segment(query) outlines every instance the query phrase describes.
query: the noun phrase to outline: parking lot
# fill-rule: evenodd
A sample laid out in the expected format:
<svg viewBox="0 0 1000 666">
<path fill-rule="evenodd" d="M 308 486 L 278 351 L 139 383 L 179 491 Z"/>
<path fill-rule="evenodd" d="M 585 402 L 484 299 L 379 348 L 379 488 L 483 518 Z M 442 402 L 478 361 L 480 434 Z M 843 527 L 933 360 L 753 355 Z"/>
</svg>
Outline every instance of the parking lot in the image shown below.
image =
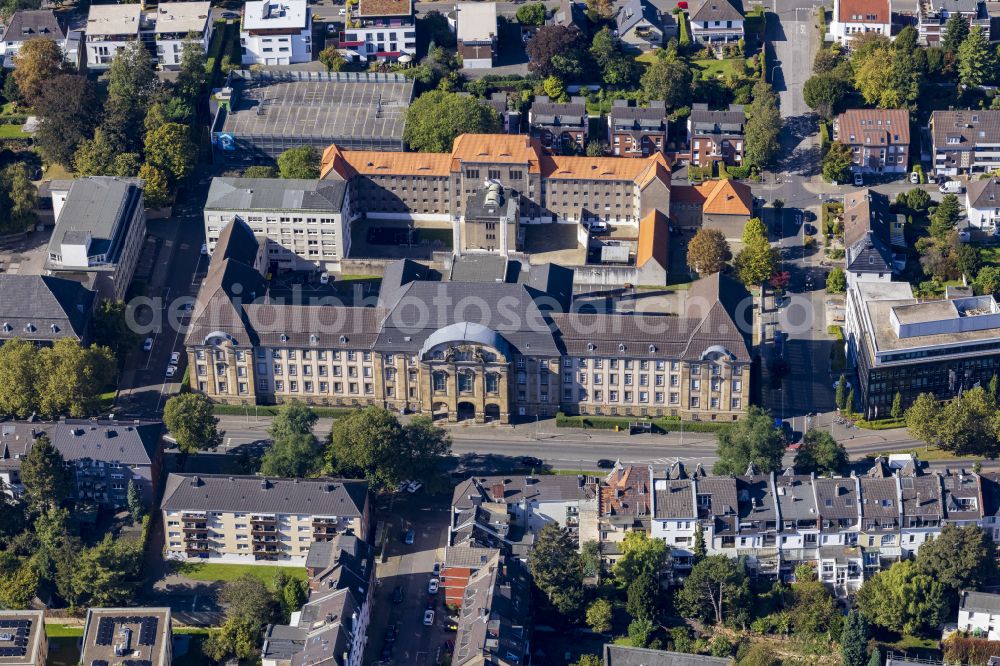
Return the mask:
<svg viewBox="0 0 1000 666">
<path fill-rule="evenodd" d="M 377 565 L 376 573 L 378 578 L 368 634 L 368 646 L 364 663 L 400 664 L 425 666 L 437 663 L 444 651 L 443 644 L 456 635 L 444 630 L 449 614 L 444 605 L 444 592 L 433 595 L 428 594 L 428 585 L 435 562 L 443 562 L 449 510 L 449 496 L 430 497 L 419 491 L 415 494 L 397 497 L 386 526 L 389 535 L 386 547 L 388 555 L 387 561 Z M 391 644 L 391 656 L 386 660 L 381 660 L 388 625 L 396 625 L 397 637 Z M 429 605 L 435 612 L 433 626 L 424 626 L 424 614 Z M 404 544 L 404 534 L 413 529 L 413 545 Z M 403 598 L 395 603 L 393 596 L 398 586 Z"/>
</svg>

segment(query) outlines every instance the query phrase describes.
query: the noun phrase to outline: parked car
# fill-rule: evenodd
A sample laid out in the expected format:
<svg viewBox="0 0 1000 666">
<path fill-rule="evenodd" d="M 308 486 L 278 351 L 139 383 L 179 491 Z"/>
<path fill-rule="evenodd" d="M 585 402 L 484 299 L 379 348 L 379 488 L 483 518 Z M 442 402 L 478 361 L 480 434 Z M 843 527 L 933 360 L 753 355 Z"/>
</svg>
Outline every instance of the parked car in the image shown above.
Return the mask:
<svg viewBox="0 0 1000 666">
<path fill-rule="evenodd" d="M 864 179 L 863 174 L 859 173 L 855 173 L 853 177 L 853 184 L 859 187 L 864 186 Z"/>
<path fill-rule="evenodd" d="M 240 18 L 240 14 L 239 14 L 235 12 L 227 11 L 222 14 L 222 17 L 226 19 L 236 19 Z"/>
<path fill-rule="evenodd" d="M 592 234 L 596 235 L 600 235 L 608 233 L 610 229 L 608 223 L 601 221 L 591 221 L 587 225 Z"/>
<path fill-rule="evenodd" d="M 435 610 L 426 610 L 423 615 L 423 623 L 425 626 L 429 626 L 433 625 L 435 617 Z"/>
<path fill-rule="evenodd" d="M 402 586 L 397 585 L 393 590 L 392 599 L 393 603 L 400 604 L 403 600 L 404 594 Z"/>
<path fill-rule="evenodd" d="M 449 619 L 448 621 L 444 623 L 443 627 L 445 631 L 450 632 L 457 632 L 458 624 L 453 620 Z"/>
<path fill-rule="evenodd" d="M 434 577 L 438 577 L 440 573 L 441 569 L 441 565 L 442 566 L 440 562 L 435 562 L 433 568 L 432 572 Z"/>
<path fill-rule="evenodd" d="M 428 594 L 437 594 L 439 587 L 439 580 L 436 578 L 430 578 L 428 585 Z"/>
<path fill-rule="evenodd" d="M 404 535 L 404 543 L 408 545 L 413 545 L 415 538 L 415 534 L 412 529 L 406 531 Z"/>
<path fill-rule="evenodd" d="M 960 181 L 949 180 L 942 183 L 939 187 L 939 192 L 943 194 L 957 194 L 962 193 L 966 190 Z"/>
<path fill-rule="evenodd" d="M 610 469 L 614 467 L 615 463 L 613 460 L 607 459 L 599 459 L 596 464 L 598 468 L 603 469 Z"/>
<path fill-rule="evenodd" d="M 345 16 L 346 14 L 347 13 L 345 8 L 342 8 L 338 10 L 338 15 L 341 16 Z"/>
<path fill-rule="evenodd" d="M 200 250 L 200 254 L 203 255 L 207 255 L 208 253 L 208 247 L 206 243 L 202 243 Z"/>
<path fill-rule="evenodd" d="M 325 285 L 329 284 L 330 276 L 328 272 L 323 272 L 320 276 L 320 284 Z"/>
<path fill-rule="evenodd" d="M 540 466 L 544 463 L 542 460 L 536 457 L 528 456 L 524 456 L 518 459 L 518 461 L 521 466 L 530 467 L 535 467 Z"/>
<path fill-rule="evenodd" d="M 423 484 L 418 481 L 412 481 L 407 488 L 407 492 L 414 493 L 421 489 Z"/>
<path fill-rule="evenodd" d="M 154 340 L 152 337 L 147 337 L 143 344 L 143 351 L 150 352 L 153 346 Z"/>
<path fill-rule="evenodd" d="M 168 378 L 171 378 L 175 376 L 177 369 L 176 365 L 167 365 L 165 376 Z"/>
<path fill-rule="evenodd" d="M 910 183 L 915 184 L 919 184 L 920 180 L 920 174 L 914 171 L 910 173 L 909 178 Z"/>
<path fill-rule="evenodd" d="M 180 355 L 177 351 L 171 353 L 170 359 L 169 361 L 170 365 L 176 366 L 179 362 Z"/>
</svg>

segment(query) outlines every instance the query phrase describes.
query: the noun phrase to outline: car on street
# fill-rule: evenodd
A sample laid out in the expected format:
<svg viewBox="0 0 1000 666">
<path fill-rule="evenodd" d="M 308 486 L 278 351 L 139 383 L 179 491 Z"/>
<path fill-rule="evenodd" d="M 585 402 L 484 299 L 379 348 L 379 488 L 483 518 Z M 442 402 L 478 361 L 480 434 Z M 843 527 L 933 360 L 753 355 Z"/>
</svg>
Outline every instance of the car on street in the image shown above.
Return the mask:
<svg viewBox="0 0 1000 666">
<path fill-rule="evenodd" d="M 850 381 L 845 379 L 845 386 L 846 390 L 850 391 L 852 389 L 852 385 Z M 835 392 L 838 388 L 840 380 L 839 378 L 833 382 L 832 387 Z"/>
<path fill-rule="evenodd" d="M 227 11 L 222 14 L 222 17 L 226 19 L 236 19 L 240 18 L 240 14 L 235 12 Z"/>
<path fill-rule="evenodd" d="M 179 352 L 176 351 L 171 353 L 170 357 L 169 364 L 175 366 L 179 363 L 180 356 Z"/>
<path fill-rule="evenodd" d="M 614 461 L 609 459 L 599 459 L 596 464 L 598 468 L 603 469 L 610 469 L 614 467 Z"/>
<path fill-rule="evenodd" d="M 960 181 L 949 180 L 941 183 L 939 187 L 939 192 L 943 194 L 960 194 L 966 190 Z"/>
<path fill-rule="evenodd" d="M 863 174 L 859 173 L 855 173 L 853 177 L 853 181 L 854 185 L 859 187 L 864 186 L 864 179 Z"/>
<path fill-rule="evenodd" d="M 434 577 L 438 577 L 440 573 L 441 569 L 441 565 L 442 566 L 440 562 L 435 562 L 433 568 L 432 573 Z"/>
<path fill-rule="evenodd" d="M 387 642 L 392 642 L 396 640 L 398 633 L 397 626 L 394 624 L 390 624 L 387 628 L 384 640 Z"/>
<path fill-rule="evenodd" d="M 392 599 L 393 603 L 398 604 L 403 601 L 404 594 L 402 586 L 397 585 L 393 590 Z"/>
<path fill-rule="evenodd" d="M 206 243 L 202 243 L 200 250 L 200 254 L 203 255 L 207 255 L 208 253 L 208 247 Z"/>
<path fill-rule="evenodd" d="M 338 10 L 338 15 L 341 16 L 345 16 L 346 14 L 346 8 L 342 8 Z"/>
<path fill-rule="evenodd" d="M 443 627 L 445 631 L 450 632 L 457 632 L 458 625 L 456 621 L 450 619 L 444 623 Z"/>
<path fill-rule="evenodd" d="M 909 178 L 910 183 L 915 184 L 919 184 L 920 180 L 920 174 L 914 171 L 910 173 Z"/>
<path fill-rule="evenodd" d="M 153 346 L 154 341 L 152 337 L 147 337 L 143 344 L 143 351 L 150 352 Z"/>
<path fill-rule="evenodd" d="M 175 376 L 177 369 L 176 365 L 167 365 L 165 376 L 168 378 L 171 378 Z"/>
<path fill-rule="evenodd" d="M 412 529 L 406 531 L 404 535 L 404 543 L 408 545 L 413 545 L 415 538 L 415 534 Z"/>
<path fill-rule="evenodd" d="M 337 31 L 337 25 L 333 23 L 328 23 L 327 26 L 327 33 L 330 34 L 335 34 Z"/>
<path fill-rule="evenodd" d="M 407 488 L 408 493 L 414 493 L 421 489 L 423 485 L 420 481 L 412 481 Z"/>
<path fill-rule="evenodd" d="M 429 626 L 433 625 L 435 617 L 435 610 L 426 610 L 423 615 L 423 623 L 425 626 Z"/>
<path fill-rule="evenodd" d="M 428 585 L 428 593 L 432 595 L 437 593 L 439 589 L 439 580 L 436 578 L 430 578 Z"/>
<path fill-rule="evenodd" d="M 533 467 L 540 466 L 544 463 L 542 460 L 536 457 L 528 456 L 523 456 L 518 459 L 519 465 L 527 467 Z"/>
</svg>

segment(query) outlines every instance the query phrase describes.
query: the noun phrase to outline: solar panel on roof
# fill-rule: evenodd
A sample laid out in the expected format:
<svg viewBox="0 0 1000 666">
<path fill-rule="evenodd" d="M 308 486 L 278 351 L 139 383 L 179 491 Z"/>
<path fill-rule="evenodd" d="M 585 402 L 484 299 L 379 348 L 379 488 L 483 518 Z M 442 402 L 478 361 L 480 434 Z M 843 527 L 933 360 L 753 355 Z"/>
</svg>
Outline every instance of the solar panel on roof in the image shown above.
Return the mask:
<svg viewBox="0 0 1000 666">
<path fill-rule="evenodd" d="M 141 618 L 139 638 L 138 641 L 139 645 L 153 645 L 155 642 L 158 625 L 158 618 L 152 617 Z"/>
</svg>

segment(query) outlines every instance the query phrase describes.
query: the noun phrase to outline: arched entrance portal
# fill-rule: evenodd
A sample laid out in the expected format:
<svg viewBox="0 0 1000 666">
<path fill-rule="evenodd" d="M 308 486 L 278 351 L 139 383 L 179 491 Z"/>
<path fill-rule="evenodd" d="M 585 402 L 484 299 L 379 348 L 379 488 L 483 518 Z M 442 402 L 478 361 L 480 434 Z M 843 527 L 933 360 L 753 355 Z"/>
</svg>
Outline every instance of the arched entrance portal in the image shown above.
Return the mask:
<svg viewBox="0 0 1000 666">
<path fill-rule="evenodd" d="M 499 405 L 493 404 L 487 404 L 485 407 L 485 421 L 489 423 L 490 422 L 498 422 L 500 419 L 500 409 Z"/>
<path fill-rule="evenodd" d="M 449 411 L 447 403 L 439 402 L 434 404 L 432 410 L 432 416 L 433 420 L 447 420 Z"/>
<path fill-rule="evenodd" d="M 460 402 L 457 406 L 457 420 L 459 421 L 474 420 L 475 416 L 475 406 L 469 402 Z"/>
</svg>

